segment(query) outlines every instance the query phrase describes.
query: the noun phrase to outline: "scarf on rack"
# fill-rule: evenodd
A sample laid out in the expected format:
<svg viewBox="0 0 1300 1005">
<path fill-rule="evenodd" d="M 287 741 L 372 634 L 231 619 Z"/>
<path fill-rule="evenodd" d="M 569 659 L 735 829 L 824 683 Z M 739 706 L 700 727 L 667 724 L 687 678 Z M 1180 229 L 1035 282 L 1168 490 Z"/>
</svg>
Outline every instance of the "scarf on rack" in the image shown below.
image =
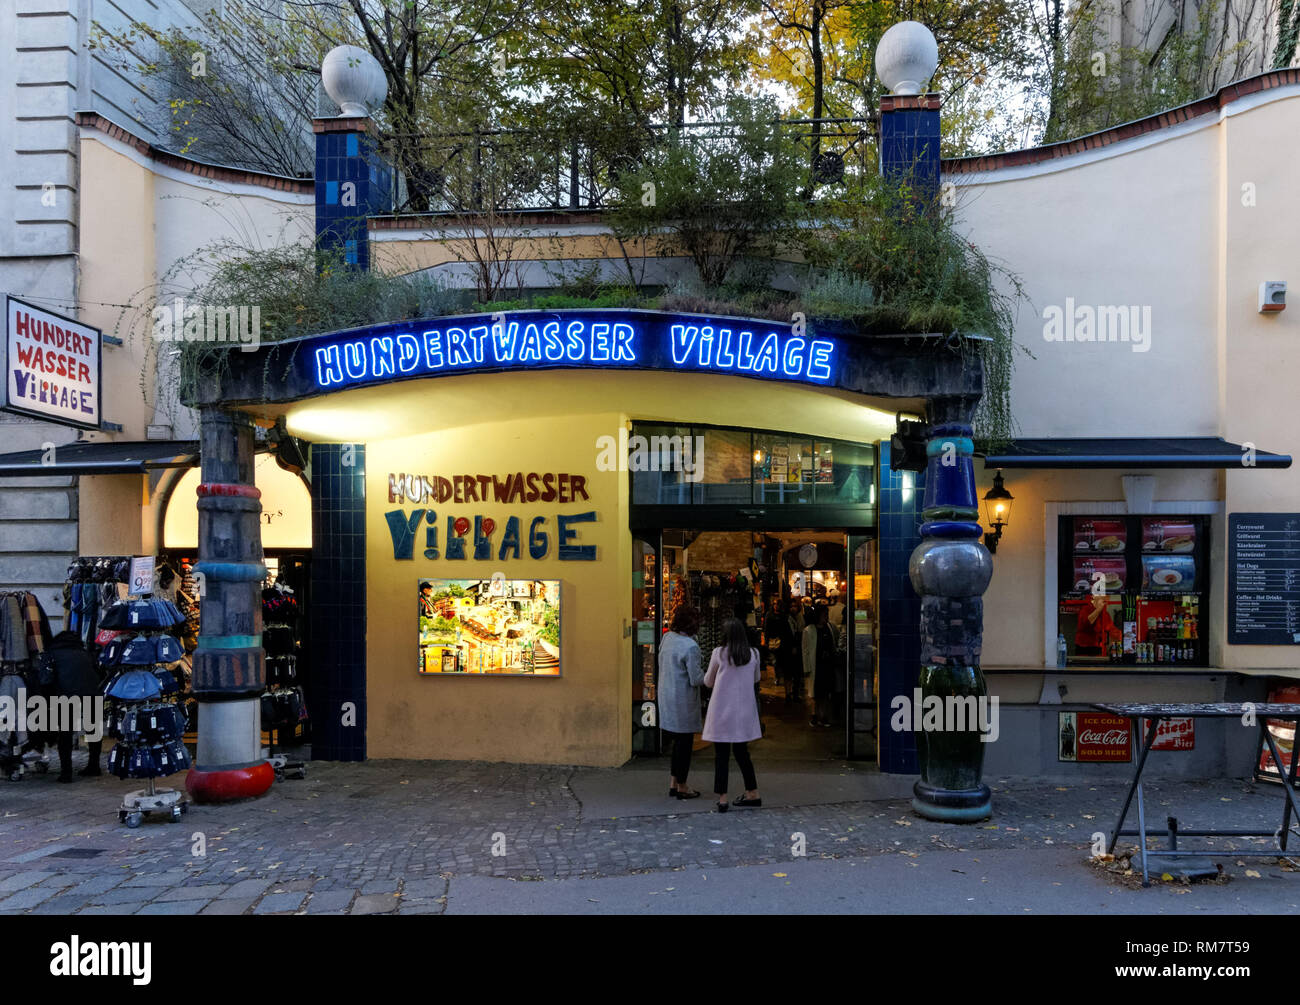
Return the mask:
<svg viewBox="0 0 1300 1005">
<path fill-rule="evenodd" d="M 26 628 L 22 614 L 22 606 L 17 594 L 10 593 L 0 595 L 0 604 L 4 605 L 0 613 L 0 659 L 7 661 L 23 661 L 29 659 Z"/>
<path fill-rule="evenodd" d="M 51 637 L 51 634 L 47 618 L 35 594 L 29 592 L 22 594 L 22 619 L 25 625 L 27 647 L 32 654 L 44 652 Z"/>
</svg>

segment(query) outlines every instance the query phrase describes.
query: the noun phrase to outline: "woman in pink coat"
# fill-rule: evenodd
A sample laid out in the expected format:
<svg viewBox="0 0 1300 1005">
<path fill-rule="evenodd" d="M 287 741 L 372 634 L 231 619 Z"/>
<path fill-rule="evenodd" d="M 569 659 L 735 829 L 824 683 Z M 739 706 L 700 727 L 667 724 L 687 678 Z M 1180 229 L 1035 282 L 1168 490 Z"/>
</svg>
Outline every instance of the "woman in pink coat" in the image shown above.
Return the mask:
<svg viewBox="0 0 1300 1005">
<path fill-rule="evenodd" d="M 736 801 L 737 806 L 761 806 L 753 765 L 747 749 L 747 742 L 760 738 L 761 732 L 755 686 L 760 680 L 760 660 L 758 651 L 750 648 L 744 624 L 733 617 L 724 622 L 722 629 L 723 645 L 713 650 L 703 684 L 713 689 L 701 738 L 713 743 L 715 752 L 715 789 L 718 813 L 729 809 L 727 798 L 729 761 L 733 750 L 745 784 L 745 795 Z"/>
</svg>

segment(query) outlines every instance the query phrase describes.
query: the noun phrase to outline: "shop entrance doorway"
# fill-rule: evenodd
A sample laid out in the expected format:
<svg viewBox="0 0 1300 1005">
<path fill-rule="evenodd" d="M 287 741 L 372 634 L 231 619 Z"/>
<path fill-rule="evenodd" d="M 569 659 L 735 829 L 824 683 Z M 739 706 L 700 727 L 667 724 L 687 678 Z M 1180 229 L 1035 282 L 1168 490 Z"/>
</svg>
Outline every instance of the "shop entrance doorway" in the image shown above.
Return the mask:
<svg viewBox="0 0 1300 1005">
<path fill-rule="evenodd" d="M 706 664 L 713 649 L 720 644 L 723 621 L 734 616 L 745 625 L 751 644 L 762 653 L 763 671 L 757 697 L 764 734 L 753 748 L 767 763 L 876 759 L 875 652 L 876 648 L 875 537 L 837 529 L 724 530 L 668 529 L 634 534 L 633 754 L 657 754 L 664 748 L 655 704 L 659 641 L 680 605 L 691 603 L 702 615 L 698 641 Z M 819 629 L 808 627 L 824 619 L 827 631 L 819 636 Z"/>
</svg>

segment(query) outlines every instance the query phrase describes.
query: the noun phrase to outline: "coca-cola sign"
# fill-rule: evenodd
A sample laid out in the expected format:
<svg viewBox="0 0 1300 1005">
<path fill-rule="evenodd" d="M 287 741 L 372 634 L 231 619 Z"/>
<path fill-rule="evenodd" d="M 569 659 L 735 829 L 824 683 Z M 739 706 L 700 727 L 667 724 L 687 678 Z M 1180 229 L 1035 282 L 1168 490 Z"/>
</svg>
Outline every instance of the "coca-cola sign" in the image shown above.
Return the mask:
<svg viewBox="0 0 1300 1005">
<path fill-rule="evenodd" d="M 1103 713 L 1087 712 L 1058 712 L 1058 760 L 1074 762 L 1128 762 L 1131 758 L 1131 725 L 1129 719 Z"/>
</svg>

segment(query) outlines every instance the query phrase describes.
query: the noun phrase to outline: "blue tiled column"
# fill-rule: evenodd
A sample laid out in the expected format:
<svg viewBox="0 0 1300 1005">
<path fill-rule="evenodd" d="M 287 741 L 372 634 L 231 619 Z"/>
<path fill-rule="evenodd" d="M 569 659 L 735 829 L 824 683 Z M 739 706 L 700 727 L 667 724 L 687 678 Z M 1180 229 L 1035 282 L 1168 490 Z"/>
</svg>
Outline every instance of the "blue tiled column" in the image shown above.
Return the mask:
<svg viewBox="0 0 1300 1005">
<path fill-rule="evenodd" d="M 919 678 L 921 600 L 912 587 L 907 570 L 911 554 L 920 542 L 919 521 L 925 483 L 925 473 L 898 472 L 890 468 L 890 445 L 887 439 L 880 443 L 878 571 L 879 622 L 880 626 L 878 711 L 879 765 L 881 771 L 914 775 L 918 769 L 916 738 L 914 732 L 890 730 L 891 702 L 895 696 L 905 695 L 910 703 Z"/>
<path fill-rule="evenodd" d="M 326 760 L 358 761 L 366 758 L 366 544 L 365 521 L 365 445 L 313 444 L 311 448 L 313 541 L 311 573 L 310 638 L 312 758 Z"/>
<path fill-rule="evenodd" d="M 377 151 L 374 124 L 369 118 L 333 118 L 313 120 L 316 139 L 315 184 L 315 215 L 317 245 L 323 250 L 339 252 L 347 264 L 362 269 L 369 269 L 367 216 L 391 211 L 392 173 Z"/>
<path fill-rule="evenodd" d="M 880 100 L 880 168 L 882 175 L 888 179 L 907 182 L 923 201 L 932 201 L 938 195 L 940 172 L 940 103 L 939 94 L 885 95 Z"/>
</svg>

